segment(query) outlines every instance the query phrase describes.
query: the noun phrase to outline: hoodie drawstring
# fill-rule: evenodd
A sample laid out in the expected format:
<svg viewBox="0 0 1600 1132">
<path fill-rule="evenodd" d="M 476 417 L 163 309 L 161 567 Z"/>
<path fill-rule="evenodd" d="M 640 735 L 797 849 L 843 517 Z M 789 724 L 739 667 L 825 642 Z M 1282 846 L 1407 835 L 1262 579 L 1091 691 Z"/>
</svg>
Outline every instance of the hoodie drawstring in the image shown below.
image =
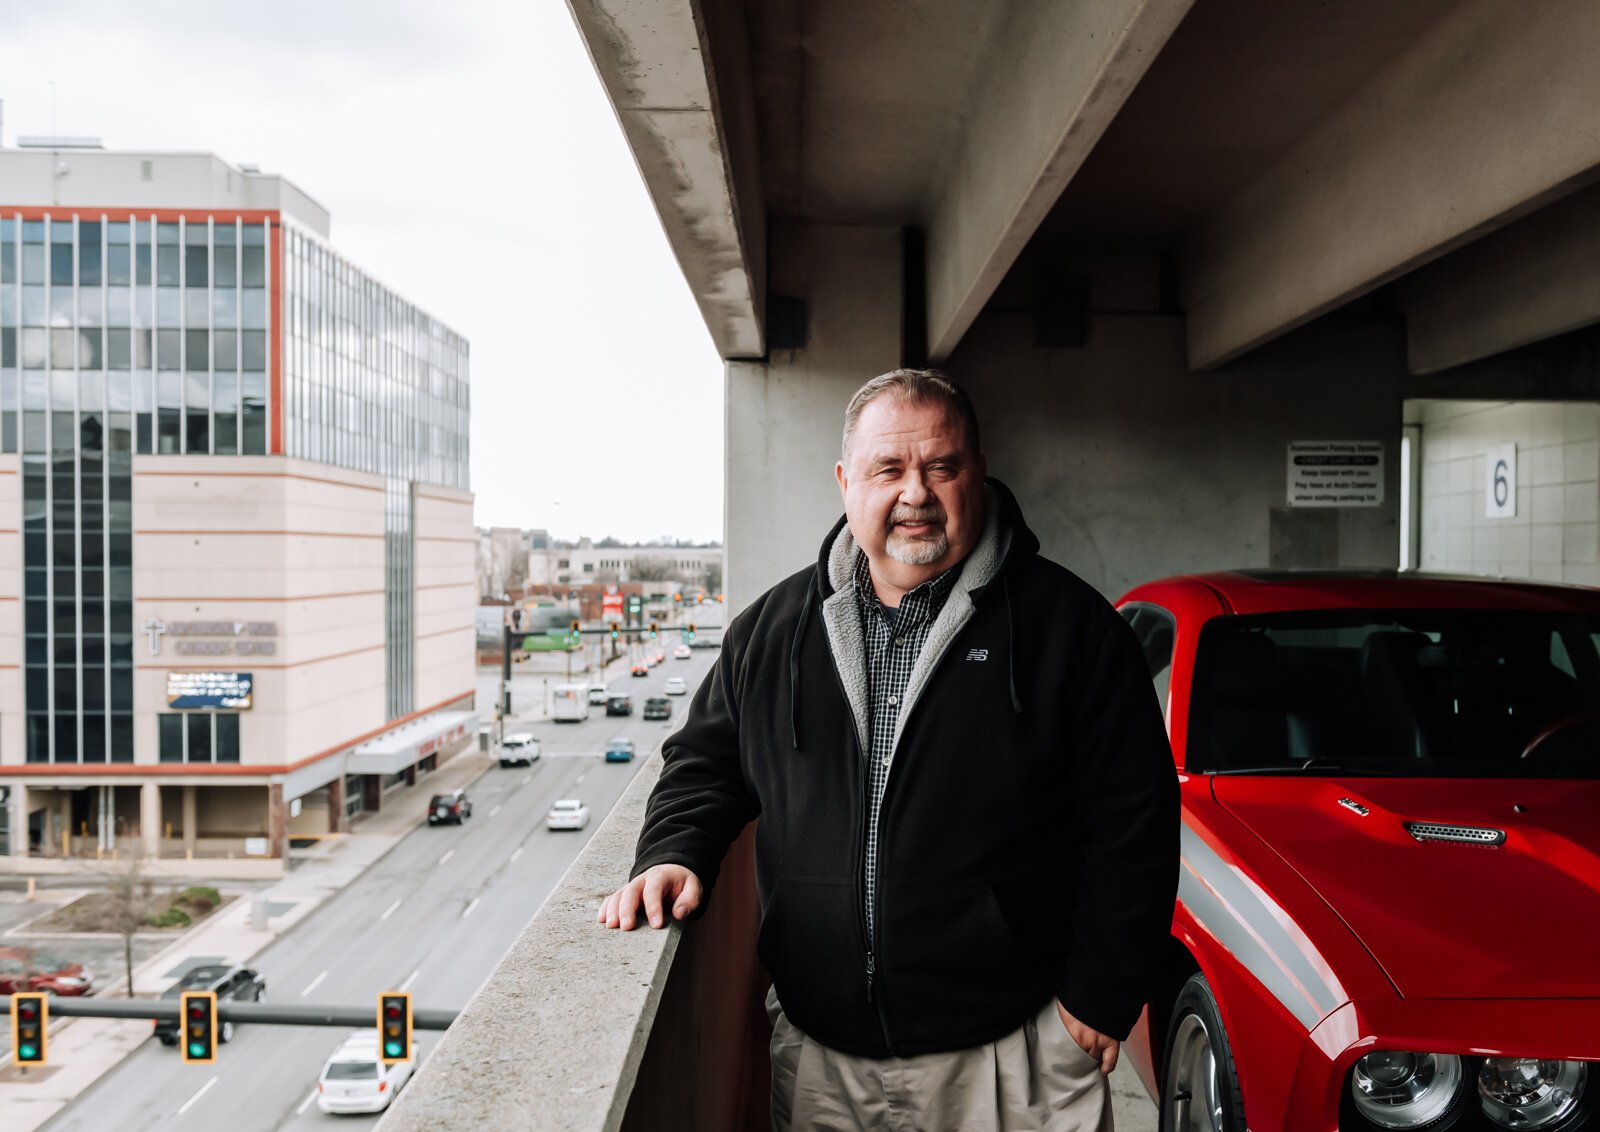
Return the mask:
<svg viewBox="0 0 1600 1132">
<path fill-rule="evenodd" d="M 1011 701 L 1014 714 L 1021 715 L 1023 708 L 1016 688 L 1015 677 L 1015 638 L 1012 601 L 1010 597 L 1008 579 L 1002 573 L 1002 591 L 1006 607 L 1008 637 L 1007 641 L 1008 675 Z"/>
<path fill-rule="evenodd" d="M 798 707 L 800 683 L 799 675 L 801 647 L 809 622 L 812 603 L 817 591 L 817 577 L 814 571 L 810 576 L 799 616 L 794 642 L 791 649 L 789 665 L 791 690 L 791 726 L 793 749 L 799 752 L 800 740 L 798 729 Z"/>
</svg>

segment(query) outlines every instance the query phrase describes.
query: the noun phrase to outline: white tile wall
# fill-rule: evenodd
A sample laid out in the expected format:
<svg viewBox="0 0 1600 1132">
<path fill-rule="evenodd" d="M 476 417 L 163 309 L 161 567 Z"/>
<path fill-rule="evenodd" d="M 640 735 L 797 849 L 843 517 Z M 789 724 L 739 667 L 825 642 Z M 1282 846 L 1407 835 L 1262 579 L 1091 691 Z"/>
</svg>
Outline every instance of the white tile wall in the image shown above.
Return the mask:
<svg viewBox="0 0 1600 1132">
<path fill-rule="evenodd" d="M 1513 402 L 1412 402 L 1406 418 L 1421 423 L 1420 562 L 1425 569 L 1600 585 L 1600 403 L 1517 403 Z M 1488 449 L 1507 443 L 1517 444 L 1517 515 L 1494 520 L 1485 516 L 1485 462 Z"/>
</svg>

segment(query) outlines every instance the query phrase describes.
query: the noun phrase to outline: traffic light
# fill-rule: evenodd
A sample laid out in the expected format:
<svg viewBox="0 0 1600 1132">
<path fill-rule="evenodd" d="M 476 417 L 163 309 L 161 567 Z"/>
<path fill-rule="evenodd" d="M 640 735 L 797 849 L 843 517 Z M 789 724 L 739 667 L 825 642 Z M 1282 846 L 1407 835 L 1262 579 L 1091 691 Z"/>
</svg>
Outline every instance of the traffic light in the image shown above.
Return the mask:
<svg viewBox="0 0 1600 1132">
<path fill-rule="evenodd" d="M 182 992 L 180 1003 L 182 1026 L 181 1048 L 184 1062 L 192 1064 L 213 1064 L 217 1059 L 217 998 L 215 992 L 205 991 Z"/>
<path fill-rule="evenodd" d="M 619 626 L 616 623 L 612 623 L 610 630 L 610 637 L 613 642 L 618 641 L 620 634 Z"/>
<path fill-rule="evenodd" d="M 42 1065 L 46 1063 L 46 1053 L 48 1018 L 48 995 L 37 992 L 16 992 L 11 995 L 11 1003 L 14 1061 L 20 1065 Z"/>
<path fill-rule="evenodd" d="M 688 623 L 686 627 L 687 629 L 687 636 L 690 641 L 693 641 L 695 634 L 695 625 L 692 623 Z"/>
<path fill-rule="evenodd" d="M 575 644 L 581 638 L 581 622 L 576 619 L 570 620 L 570 634 Z"/>
<path fill-rule="evenodd" d="M 385 992 L 380 995 L 379 1006 L 381 1053 L 382 1060 L 389 1065 L 410 1059 L 412 1016 L 411 995 L 406 992 Z"/>
<path fill-rule="evenodd" d="M 649 635 L 650 639 L 656 639 L 658 628 L 657 622 L 653 621 L 649 623 Z"/>
</svg>

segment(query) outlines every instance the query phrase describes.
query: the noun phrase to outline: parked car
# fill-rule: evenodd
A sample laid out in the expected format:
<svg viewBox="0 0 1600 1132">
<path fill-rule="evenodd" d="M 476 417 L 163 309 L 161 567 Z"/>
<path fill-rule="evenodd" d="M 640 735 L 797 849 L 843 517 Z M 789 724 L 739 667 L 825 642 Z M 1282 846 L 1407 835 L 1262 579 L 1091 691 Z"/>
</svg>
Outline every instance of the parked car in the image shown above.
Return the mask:
<svg viewBox="0 0 1600 1132">
<path fill-rule="evenodd" d="M 604 705 L 609 694 L 608 687 L 603 683 L 594 683 L 589 686 L 588 693 L 588 702 L 592 705 Z"/>
<path fill-rule="evenodd" d="M 219 1004 L 226 1002 L 261 1002 L 266 994 L 266 979 L 254 969 L 217 964 L 196 966 L 160 995 L 163 1000 L 177 1001 L 185 991 L 210 991 L 216 994 Z M 165 1046 L 176 1046 L 181 1022 L 176 1018 L 160 1020 L 153 1022 L 153 1035 Z M 218 1025 L 218 1039 L 220 1043 L 231 1042 L 236 1025 L 230 1020 L 223 1020 Z"/>
<path fill-rule="evenodd" d="M 631 667 L 631 675 L 634 677 L 647 677 L 649 673 L 649 669 L 647 665 L 641 663 L 635 664 Z"/>
<path fill-rule="evenodd" d="M 578 799 L 564 799 L 555 801 L 547 815 L 547 827 L 552 830 L 580 830 L 586 827 L 590 819 L 590 808 Z"/>
<path fill-rule="evenodd" d="M 613 695 L 608 698 L 606 709 L 606 716 L 632 716 L 632 706 L 631 697 L 627 695 Z"/>
<path fill-rule="evenodd" d="M 505 737 L 500 750 L 499 765 L 503 768 L 515 766 L 529 766 L 540 758 L 541 746 L 537 738 L 532 733 L 520 732 Z"/>
<path fill-rule="evenodd" d="M 8 995 L 20 992 L 42 992 L 63 996 L 84 996 L 92 993 L 94 978 L 92 972 L 82 964 L 46 951 L 29 947 L 0 947 L 0 994 Z"/>
<path fill-rule="evenodd" d="M 379 1054 L 377 1028 L 352 1030 L 330 1056 L 318 1076 L 317 1106 L 323 1113 L 371 1113 L 384 1111 L 412 1076 L 417 1064 L 417 1043 L 413 1038 L 409 1059 L 387 1066 Z"/>
<path fill-rule="evenodd" d="M 428 811 L 428 825 L 446 823 L 460 824 L 472 815 L 472 804 L 464 789 L 457 789 L 452 791 L 434 794 L 430 800 Z"/>
<path fill-rule="evenodd" d="M 675 659 L 682 660 L 690 659 L 692 654 L 688 644 L 679 644 L 673 648 L 673 655 Z"/>
<path fill-rule="evenodd" d="M 685 695 L 687 690 L 686 683 L 682 678 L 677 677 L 673 677 L 666 680 L 663 690 L 667 696 Z"/>
<path fill-rule="evenodd" d="M 1135 588 L 1117 603 L 1139 641 L 1166 717 L 1181 785 L 1183 870 L 1159 988 L 1124 1049 L 1161 1110 L 1162 1128 L 1333 1130 L 1593 1129 L 1600 1126 L 1600 903 L 1596 887 L 1600 834 L 1600 591 L 1575 587 L 1395 574 L 1236 572 L 1166 579 Z"/>
<path fill-rule="evenodd" d="M 672 708 L 669 700 L 661 696 L 647 698 L 644 702 L 642 715 L 645 720 L 655 720 L 670 719 L 672 715 Z"/>
</svg>

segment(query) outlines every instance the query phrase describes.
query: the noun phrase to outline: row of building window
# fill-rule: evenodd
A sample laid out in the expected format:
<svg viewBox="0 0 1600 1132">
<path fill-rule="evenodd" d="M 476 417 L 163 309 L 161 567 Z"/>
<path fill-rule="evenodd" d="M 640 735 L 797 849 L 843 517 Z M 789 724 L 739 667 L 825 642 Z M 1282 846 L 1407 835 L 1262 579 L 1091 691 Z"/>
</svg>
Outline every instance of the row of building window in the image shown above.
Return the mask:
<svg viewBox="0 0 1600 1132">
<path fill-rule="evenodd" d="M 195 372 L 264 371 L 268 363 L 266 330 L 110 329 L 82 326 L 75 328 L 0 328 L 0 368 L 31 370 L 151 370 Z"/>
<path fill-rule="evenodd" d="M 159 761 L 165 763 L 240 763 L 239 717 L 236 713 L 186 712 L 158 715 L 159 737 Z"/>
</svg>

